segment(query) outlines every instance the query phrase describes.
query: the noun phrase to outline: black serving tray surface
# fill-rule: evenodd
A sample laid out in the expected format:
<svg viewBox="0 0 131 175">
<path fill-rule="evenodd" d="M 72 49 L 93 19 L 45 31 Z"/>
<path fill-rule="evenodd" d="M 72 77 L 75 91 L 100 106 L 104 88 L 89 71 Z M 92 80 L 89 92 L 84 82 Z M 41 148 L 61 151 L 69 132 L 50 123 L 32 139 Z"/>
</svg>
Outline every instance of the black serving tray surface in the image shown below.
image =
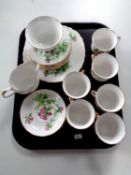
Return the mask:
<svg viewBox="0 0 131 175">
<path fill-rule="evenodd" d="M 27 95 L 22 95 L 16 94 L 15 97 L 14 105 L 13 122 L 12 128 L 13 134 L 17 142 L 22 146 L 29 149 L 103 149 L 108 148 L 114 146 L 106 144 L 99 140 L 94 131 L 94 123 L 90 128 L 83 130 L 79 130 L 75 129 L 70 126 L 65 122 L 61 129 L 54 134 L 50 136 L 46 137 L 40 137 L 34 136 L 27 132 L 23 127 L 20 121 L 20 118 L 19 113 L 21 104 L 24 99 Z M 89 77 L 91 81 L 91 83 L 92 89 L 96 90 L 97 88 L 106 83 L 112 83 L 119 86 L 118 75 L 116 75 L 113 79 L 109 80 L 106 82 L 100 82 L 96 81 L 92 78 L 90 74 L 91 60 L 91 53 L 92 55 L 91 46 L 91 38 L 92 34 L 95 30 L 99 28 L 106 27 L 105 25 L 98 23 L 64 23 L 64 25 L 71 27 L 79 32 L 83 39 L 85 44 L 86 51 L 86 55 L 85 62 L 82 68 Z M 62 89 L 61 83 L 49 83 L 41 81 L 39 86 L 38 89 L 51 89 L 57 92 L 62 96 L 67 106 L 69 103 L 68 97 L 65 95 Z M 25 29 L 21 34 L 19 44 L 18 64 L 22 64 L 22 57 L 23 49 L 25 41 Z M 87 100 L 91 102 L 94 106 L 97 112 L 101 114 L 102 112 L 95 106 L 94 99 L 91 95 L 90 93 L 84 98 Z M 122 111 L 121 109 L 120 111 L 116 112 L 123 118 Z M 111 54 L 115 56 L 115 50 L 111 50 Z"/>
</svg>

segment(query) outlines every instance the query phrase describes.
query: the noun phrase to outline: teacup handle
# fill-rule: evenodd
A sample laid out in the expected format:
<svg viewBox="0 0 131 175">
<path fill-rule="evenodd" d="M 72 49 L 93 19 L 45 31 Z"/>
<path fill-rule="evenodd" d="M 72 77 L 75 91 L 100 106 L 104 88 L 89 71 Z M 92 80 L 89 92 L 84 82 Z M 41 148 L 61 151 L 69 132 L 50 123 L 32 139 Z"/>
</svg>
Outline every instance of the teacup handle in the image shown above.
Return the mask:
<svg viewBox="0 0 131 175">
<path fill-rule="evenodd" d="M 91 53 L 91 58 L 92 60 L 95 59 L 96 56 L 105 52 L 101 51 L 97 51 L 95 52 L 92 54 Z"/>
<path fill-rule="evenodd" d="M 96 97 L 96 91 L 95 90 L 91 90 L 91 95 L 94 97 Z"/>
<path fill-rule="evenodd" d="M 70 103 L 74 101 L 74 99 L 70 97 L 69 96 L 69 101 Z"/>
<path fill-rule="evenodd" d="M 80 72 L 84 73 L 85 75 L 85 70 L 83 68 Z"/>
<path fill-rule="evenodd" d="M 93 60 L 95 58 L 96 54 L 92 53 L 94 54 L 91 54 L 91 59 Z"/>
<path fill-rule="evenodd" d="M 16 93 L 15 92 L 11 87 L 4 89 L 1 93 L 4 98 L 6 98 L 11 96 Z"/>
<path fill-rule="evenodd" d="M 100 116 L 100 115 L 97 111 L 96 114 L 96 121 Z"/>
</svg>

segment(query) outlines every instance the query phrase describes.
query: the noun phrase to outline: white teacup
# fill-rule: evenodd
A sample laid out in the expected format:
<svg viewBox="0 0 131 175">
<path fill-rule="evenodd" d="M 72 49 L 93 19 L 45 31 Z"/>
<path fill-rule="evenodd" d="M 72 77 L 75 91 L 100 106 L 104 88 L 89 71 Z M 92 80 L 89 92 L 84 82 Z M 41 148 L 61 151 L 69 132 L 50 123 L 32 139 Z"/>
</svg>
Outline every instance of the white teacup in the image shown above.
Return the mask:
<svg viewBox="0 0 131 175">
<path fill-rule="evenodd" d="M 120 110 L 123 106 L 125 102 L 124 94 L 123 93 L 119 87 L 115 85 L 111 84 L 106 84 L 99 87 L 97 91 L 92 90 L 91 93 L 95 98 L 96 104 L 102 111 L 109 112 L 116 112 Z"/>
<path fill-rule="evenodd" d="M 116 144 L 118 143 L 124 138 L 125 134 L 125 125 L 123 121 L 120 116 L 114 113 L 105 113 L 100 116 L 99 115 L 95 123 L 95 130 L 96 134 L 100 140 L 104 142 L 104 143 L 111 144 Z"/>
<path fill-rule="evenodd" d="M 25 63 L 20 65 L 12 71 L 10 75 L 9 80 L 10 87 L 3 90 L 2 95 L 4 97 L 8 97 L 14 94 L 15 93 L 23 94 L 27 94 L 34 91 L 35 90 L 36 90 L 39 84 L 39 79 L 38 77 L 36 65 L 32 62 L 27 62 L 29 63 Z"/>
<path fill-rule="evenodd" d="M 62 37 L 63 33 L 63 27 L 59 21 L 52 17 L 46 16 L 41 16 L 34 19 L 30 22 L 26 28 L 25 37 L 26 35 L 26 40 L 34 47 L 38 49 L 42 49 L 46 51 L 53 49 L 60 41 Z"/>
<path fill-rule="evenodd" d="M 64 91 L 66 95 L 74 99 L 77 99 L 85 97 L 89 92 L 91 88 L 91 84 L 89 79 L 84 73 L 80 72 L 72 72 L 68 74 L 64 79 L 62 85 Z"/>
<path fill-rule="evenodd" d="M 92 37 L 92 41 L 91 48 L 93 52 L 96 51 L 108 52 L 115 48 L 117 44 L 120 39 L 121 38 L 117 36 L 115 32 L 107 28 L 99 28 L 101 29 L 97 29 L 93 34 Z"/>
<path fill-rule="evenodd" d="M 99 54 L 93 57 L 92 60 L 91 73 L 94 79 L 98 80 L 99 81 L 106 81 L 112 78 L 117 74 L 119 69 L 119 65 L 115 58 L 115 57 L 110 54 L 106 53 L 102 53 L 100 54 Z"/>
<path fill-rule="evenodd" d="M 85 100 L 81 99 L 73 101 L 68 105 L 67 110 L 67 121 L 69 125 L 76 129 L 86 129 L 90 127 L 93 123 L 95 119 L 95 111 L 93 106 L 92 105 L 92 104 Z"/>
</svg>

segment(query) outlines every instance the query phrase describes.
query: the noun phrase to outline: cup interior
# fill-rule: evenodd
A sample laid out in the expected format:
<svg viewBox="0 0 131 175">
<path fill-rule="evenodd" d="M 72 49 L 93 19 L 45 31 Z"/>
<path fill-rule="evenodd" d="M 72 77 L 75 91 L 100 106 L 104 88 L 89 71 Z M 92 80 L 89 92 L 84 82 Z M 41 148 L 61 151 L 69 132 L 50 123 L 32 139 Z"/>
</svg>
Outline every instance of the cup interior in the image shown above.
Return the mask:
<svg viewBox="0 0 131 175">
<path fill-rule="evenodd" d="M 75 99 L 82 98 L 87 95 L 90 90 L 91 86 L 90 80 L 89 79 L 86 75 L 81 72 L 74 72 L 70 73 L 64 78 L 62 86 L 63 86 L 63 89 L 66 95 Z"/>
<path fill-rule="evenodd" d="M 53 48 L 58 44 L 62 37 L 63 33 L 63 28 L 60 22 L 54 18 L 53 17 L 45 16 L 41 16 L 36 18 L 29 23 L 26 29 L 26 38 L 29 43 L 34 47 L 39 49 L 43 49 L 47 50 Z"/>
<path fill-rule="evenodd" d="M 98 89 L 98 90 L 96 94 L 96 101 L 98 105 L 103 110 L 107 112 L 116 112 L 118 111 L 123 107 L 125 99 L 124 100 L 124 95 L 120 88 L 115 85 L 111 84 L 107 84 L 102 86 Z"/>
<path fill-rule="evenodd" d="M 96 30 L 93 35 L 92 37 L 92 41 L 97 49 L 101 50 L 102 51 L 109 51 L 111 50 L 116 46 L 117 42 L 117 37 L 115 33 L 111 30 L 107 28 L 101 28 L 97 30 Z"/>
<path fill-rule="evenodd" d="M 88 101 L 81 99 L 83 100 L 78 100 L 71 102 L 67 108 L 67 122 L 73 127 L 77 129 L 85 129 L 92 125 L 93 121 L 94 123 L 95 117 L 95 111 L 92 105 Z"/>
<path fill-rule="evenodd" d="M 35 84 L 38 84 L 38 78 L 37 71 L 31 67 L 30 68 L 30 63 L 24 63 L 26 64 L 22 64 L 12 71 L 12 73 L 11 73 L 9 81 L 11 86 L 15 91 L 22 92 L 27 91 L 37 85 Z"/>
<path fill-rule="evenodd" d="M 105 113 L 101 115 L 97 120 L 95 124 L 95 129 L 96 133 L 99 138 L 99 139 L 108 144 L 115 144 L 119 142 L 124 138 L 125 134 L 125 126 L 123 121 L 117 114 L 113 113 Z"/>
<path fill-rule="evenodd" d="M 118 72 L 119 67 L 118 63 L 115 58 L 116 57 L 114 57 L 111 55 L 107 53 L 104 53 L 100 54 L 96 56 L 93 58 L 92 67 L 93 72 L 100 78 L 104 79 L 108 79 L 114 77 Z"/>
</svg>

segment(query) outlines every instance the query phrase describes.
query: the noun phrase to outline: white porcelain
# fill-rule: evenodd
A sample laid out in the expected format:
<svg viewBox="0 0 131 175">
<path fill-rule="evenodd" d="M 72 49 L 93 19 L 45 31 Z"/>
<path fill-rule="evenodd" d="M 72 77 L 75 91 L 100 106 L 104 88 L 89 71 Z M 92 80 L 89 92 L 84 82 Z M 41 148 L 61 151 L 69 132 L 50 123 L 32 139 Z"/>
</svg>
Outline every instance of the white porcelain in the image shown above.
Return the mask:
<svg viewBox="0 0 131 175">
<path fill-rule="evenodd" d="M 91 103 L 85 100 L 81 99 L 77 100 L 76 100 L 70 103 L 67 108 L 67 116 L 66 114 L 68 124 L 74 128 L 77 129 L 86 129 L 90 127 L 93 123 L 95 119 L 95 112 L 94 108 Z"/>
<path fill-rule="evenodd" d="M 92 38 L 92 42 L 91 47 L 92 51 L 98 50 L 99 51 L 108 52 L 115 48 L 115 47 L 120 39 L 120 37 L 117 37 L 116 33 L 113 31 L 107 28 L 102 28 L 98 29 L 93 33 Z"/>
<path fill-rule="evenodd" d="M 104 142 L 104 143 L 111 144 L 116 144 L 120 142 L 125 136 L 125 125 L 123 121 L 119 115 L 114 113 L 105 113 L 98 117 L 98 118 L 95 123 L 95 130 L 96 134 L 100 140 Z"/>
<path fill-rule="evenodd" d="M 25 37 L 26 35 L 26 40 L 34 47 L 39 49 L 50 50 L 54 48 L 60 41 L 62 37 L 63 33 L 63 28 L 60 22 L 56 19 L 52 17 L 48 16 L 42 16 L 38 17 L 29 22 L 28 26 L 26 28 Z"/>
<path fill-rule="evenodd" d="M 91 88 L 91 84 L 89 79 L 88 76 L 81 72 L 72 72 L 68 74 L 64 79 L 62 83 L 63 90 L 67 96 L 68 96 L 74 99 L 77 99 L 85 97 L 89 92 Z"/>
<path fill-rule="evenodd" d="M 78 32 L 69 27 L 65 26 L 63 26 L 64 30 L 66 30 L 70 36 L 70 34 L 71 34 L 75 36 L 76 39 L 74 40 L 72 40 L 72 45 L 70 55 L 68 61 L 64 66 L 66 66 L 66 69 L 57 69 L 53 71 L 44 71 L 43 69 L 39 69 L 38 71 L 39 77 L 42 81 L 50 82 L 54 83 L 63 81 L 63 80 L 68 73 L 76 71 L 79 71 L 82 67 L 84 63 L 85 59 L 85 49 L 84 42 L 82 38 Z M 28 48 L 26 43 L 24 47 L 23 58 L 23 62 L 27 62 L 31 60 L 32 59 L 30 55 L 30 51 L 29 46 Z"/>
<path fill-rule="evenodd" d="M 49 51 L 48 52 L 41 49 L 37 49 L 33 47 L 27 42 L 25 44 L 26 50 L 28 50 L 28 57 L 29 57 L 34 61 L 42 66 L 43 66 L 44 69 L 49 70 L 54 69 L 56 67 L 61 67 L 58 65 L 62 65 L 60 64 L 64 63 L 64 60 L 67 60 L 70 54 L 71 48 L 71 41 L 68 31 L 64 28 L 63 36 L 60 42 L 59 43 L 53 50 Z M 60 48 L 62 48 L 63 47 L 62 51 Z"/>
<path fill-rule="evenodd" d="M 116 112 L 120 110 L 120 108 L 121 110 L 125 102 L 125 100 L 124 95 L 121 89 L 117 86 L 113 84 L 106 84 L 101 86 L 100 86 L 97 91 L 92 90 L 91 93 L 95 98 L 96 102 L 96 105 L 102 110 L 106 112 Z"/>
<path fill-rule="evenodd" d="M 92 58 L 91 73 L 94 78 L 95 79 L 99 81 L 106 81 L 112 78 L 117 74 L 119 69 L 119 65 L 115 58 L 115 57 L 110 54 L 106 53 L 102 53 L 100 54 L 99 54 L 95 56 Z"/>
<path fill-rule="evenodd" d="M 20 65 L 12 71 L 10 75 L 9 80 L 10 87 L 5 89 L 4 89 L 2 93 L 3 97 L 8 97 L 14 94 L 15 93 L 23 94 L 27 94 L 37 89 L 37 88 L 39 84 L 39 80 L 37 71 L 36 66 L 33 62 L 27 62 L 29 63 L 25 63 Z"/>
<path fill-rule="evenodd" d="M 51 135 L 58 131 L 63 125 L 66 115 L 66 108 L 65 104 L 63 100 L 59 94 L 51 90 L 43 89 L 36 91 L 28 96 L 26 97 L 22 103 L 20 111 L 20 119 L 22 124 L 26 131 L 27 131 L 31 134 L 36 136 L 43 137 Z"/>
</svg>

